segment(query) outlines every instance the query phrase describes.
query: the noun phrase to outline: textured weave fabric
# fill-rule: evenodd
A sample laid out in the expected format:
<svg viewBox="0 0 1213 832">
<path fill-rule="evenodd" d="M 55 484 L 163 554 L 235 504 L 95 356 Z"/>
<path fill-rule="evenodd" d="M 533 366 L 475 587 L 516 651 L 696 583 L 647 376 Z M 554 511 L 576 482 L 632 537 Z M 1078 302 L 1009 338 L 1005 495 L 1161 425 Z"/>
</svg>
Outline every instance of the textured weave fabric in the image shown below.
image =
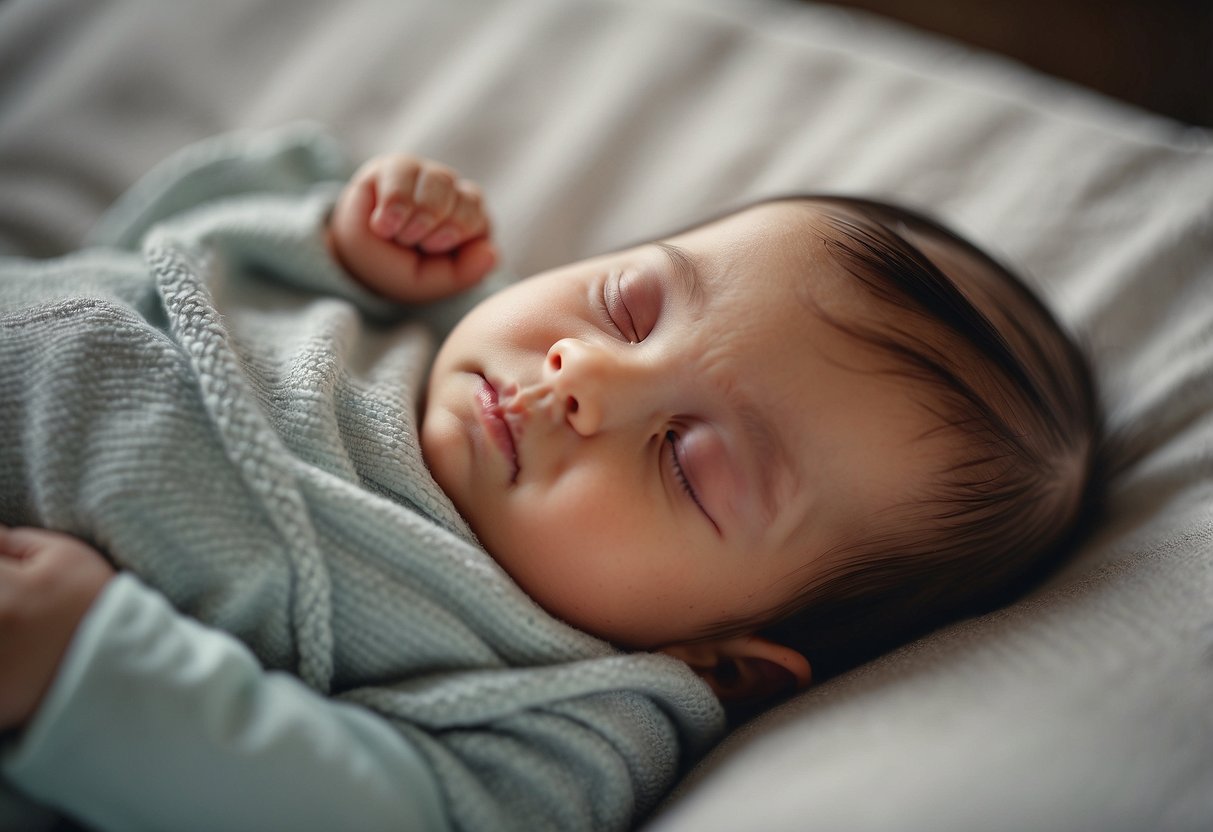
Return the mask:
<svg viewBox="0 0 1213 832">
<path fill-rule="evenodd" d="M 622 828 L 654 804 L 686 762 L 701 752 L 722 730 L 720 705 L 687 668 L 661 655 L 624 654 L 553 619 L 530 601 L 481 548 L 424 466 L 417 441 L 416 402 L 434 346 L 433 323 L 448 320 L 452 309 L 396 310 L 363 292 L 332 262 L 319 233 L 339 182 L 350 173 L 339 149 L 315 131 L 297 128 L 268 134 L 225 136 L 188 149 L 157 169 L 120 200 L 97 228 L 94 248 L 52 261 L 0 260 L 0 520 L 60 529 L 87 538 L 168 597 L 180 611 L 239 636 L 268 668 L 290 670 L 323 694 L 364 705 L 390 721 L 424 753 L 443 789 L 453 821 L 463 829 Z"/>
</svg>

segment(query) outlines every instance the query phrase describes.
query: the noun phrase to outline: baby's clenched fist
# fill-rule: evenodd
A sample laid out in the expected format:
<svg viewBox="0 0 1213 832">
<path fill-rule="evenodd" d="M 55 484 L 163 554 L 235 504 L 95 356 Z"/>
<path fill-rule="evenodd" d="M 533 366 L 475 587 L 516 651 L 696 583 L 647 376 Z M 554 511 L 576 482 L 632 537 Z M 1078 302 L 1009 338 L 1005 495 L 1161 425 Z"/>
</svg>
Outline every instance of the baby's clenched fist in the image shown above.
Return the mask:
<svg viewBox="0 0 1213 832">
<path fill-rule="evenodd" d="M 497 253 L 490 239 L 490 224 L 478 187 L 442 164 L 402 154 L 376 157 L 362 166 L 343 190 L 329 223 L 328 238 L 332 253 L 355 278 L 376 293 L 400 302 L 424 302 L 448 296 L 472 286 L 488 274 L 497 262 Z"/>
</svg>

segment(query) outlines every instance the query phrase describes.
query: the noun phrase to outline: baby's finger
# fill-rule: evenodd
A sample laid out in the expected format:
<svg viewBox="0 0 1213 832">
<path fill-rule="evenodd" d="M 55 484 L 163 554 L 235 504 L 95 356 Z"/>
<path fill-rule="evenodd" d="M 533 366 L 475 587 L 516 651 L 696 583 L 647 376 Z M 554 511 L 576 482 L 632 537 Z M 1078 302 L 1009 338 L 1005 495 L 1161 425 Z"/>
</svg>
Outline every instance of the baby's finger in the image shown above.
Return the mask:
<svg viewBox="0 0 1213 832">
<path fill-rule="evenodd" d="M 381 166 L 375 178 L 375 208 L 370 218 L 370 227 L 373 233 L 384 239 L 391 239 L 399 234 L 415 211 L 413 196 L 420 170 L 419 163 L 413 159 L 405 157 L 392 159 Z"/>
<path fill-rule="evenodd" d="M 489 222 L 483 207 L 483 198 L 478 186 L 467 180 L 461 180 L 457 186 L 457 200 L 447 220 L 436 228 L 418 244 L 427 253 L 445 252 L 479 236 L 488 236 Z"/>
<path fill-rule="evenodd" d="M 419 260 L 416 276 L 410 287 L 410 297 L 413 302 L 427 302 L 451 296 L 472 286 L 489 272 L 496 263 L 496 250 L 487 239 L 481 238 L 460 249 L 457 254 L 425 255 Z"/>
<path fill-rule="evenodd" d="M 411 218 L 396 238 L 402 245 L 413 246 L 428 235 L 435 227 L 448 217 L 456 202 L 455 174 L 450 169 L 430 163 L 420 170 L 414 191 L 416 209 Z"/>
</svg>

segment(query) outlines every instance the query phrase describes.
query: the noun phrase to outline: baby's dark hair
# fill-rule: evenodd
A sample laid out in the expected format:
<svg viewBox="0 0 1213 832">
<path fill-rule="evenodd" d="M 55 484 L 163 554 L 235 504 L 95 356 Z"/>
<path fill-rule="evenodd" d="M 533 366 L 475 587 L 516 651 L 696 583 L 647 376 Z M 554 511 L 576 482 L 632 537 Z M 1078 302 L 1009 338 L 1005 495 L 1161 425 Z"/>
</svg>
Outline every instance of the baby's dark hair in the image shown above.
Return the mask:
<svg viewBox="0 0 1213 832">
<path fill-rule="evenodd" d="M 862 539 L 824 554 L 806 581 L 784 604 L 747 621 L 720 622 L 710 635 L 751 631 L 799 650 L 809 659 L 817 679 L 831 676 L 955 618 L 983 612 L 1012 599 L 1044 574 L 1088 524 L 1095 507 L 1101 424 L 1091 372 L 1081 350 L 1038 296 L 1008 268 L 937 221 L 907 208 L 859 198 L 824 195 L 778 198 L 814 208 L 809 226 L 872 301 L 872 320 L 843 320 L 817 305 L 815 313 L 886 358 L 889 372 L 910 384 L 923 405 L 937 417 L 931 435 L 950 439 L 932 489 L 871 520 Z"/>
</svg>

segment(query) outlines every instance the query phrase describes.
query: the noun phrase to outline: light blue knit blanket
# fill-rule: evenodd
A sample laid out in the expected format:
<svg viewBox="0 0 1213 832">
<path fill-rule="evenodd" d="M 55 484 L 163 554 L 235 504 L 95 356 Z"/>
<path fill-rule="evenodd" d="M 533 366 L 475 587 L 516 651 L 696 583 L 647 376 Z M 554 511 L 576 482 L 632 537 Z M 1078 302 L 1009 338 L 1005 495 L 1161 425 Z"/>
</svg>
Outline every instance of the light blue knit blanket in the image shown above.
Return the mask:
<svg viewBox="0 0 1213 832">
<path fill-rule="evenodd" d="M 339 148 L 317 130 L 292 128 L 270 133 L 224 136 L 187 149 L 149 174 L 101 220 L 88 250 L 52 261 L 0 260 L 0 521 L 61 529 L 90 540 L 167 596 L 180 611 L 239 636 L 268 668 L 287 669 L 324 694 L 368 707 L 388 720 L 421 750 L 440 783 L 455 826 L 468 829 L 623 828 L 654 804 L 684 765 L 717 737 L 723 722 L 716 700 L 685 667 L 660 655 L 624 654 L 551 618 L 528 598 L 481 548 L 426 469 L 417 444 L 416 402 L 434 346 L 458 305 L 399 311 L 362 291 L 329 259 L 320 232 L 338 187 L 351 171 Z"/>
</svg>

